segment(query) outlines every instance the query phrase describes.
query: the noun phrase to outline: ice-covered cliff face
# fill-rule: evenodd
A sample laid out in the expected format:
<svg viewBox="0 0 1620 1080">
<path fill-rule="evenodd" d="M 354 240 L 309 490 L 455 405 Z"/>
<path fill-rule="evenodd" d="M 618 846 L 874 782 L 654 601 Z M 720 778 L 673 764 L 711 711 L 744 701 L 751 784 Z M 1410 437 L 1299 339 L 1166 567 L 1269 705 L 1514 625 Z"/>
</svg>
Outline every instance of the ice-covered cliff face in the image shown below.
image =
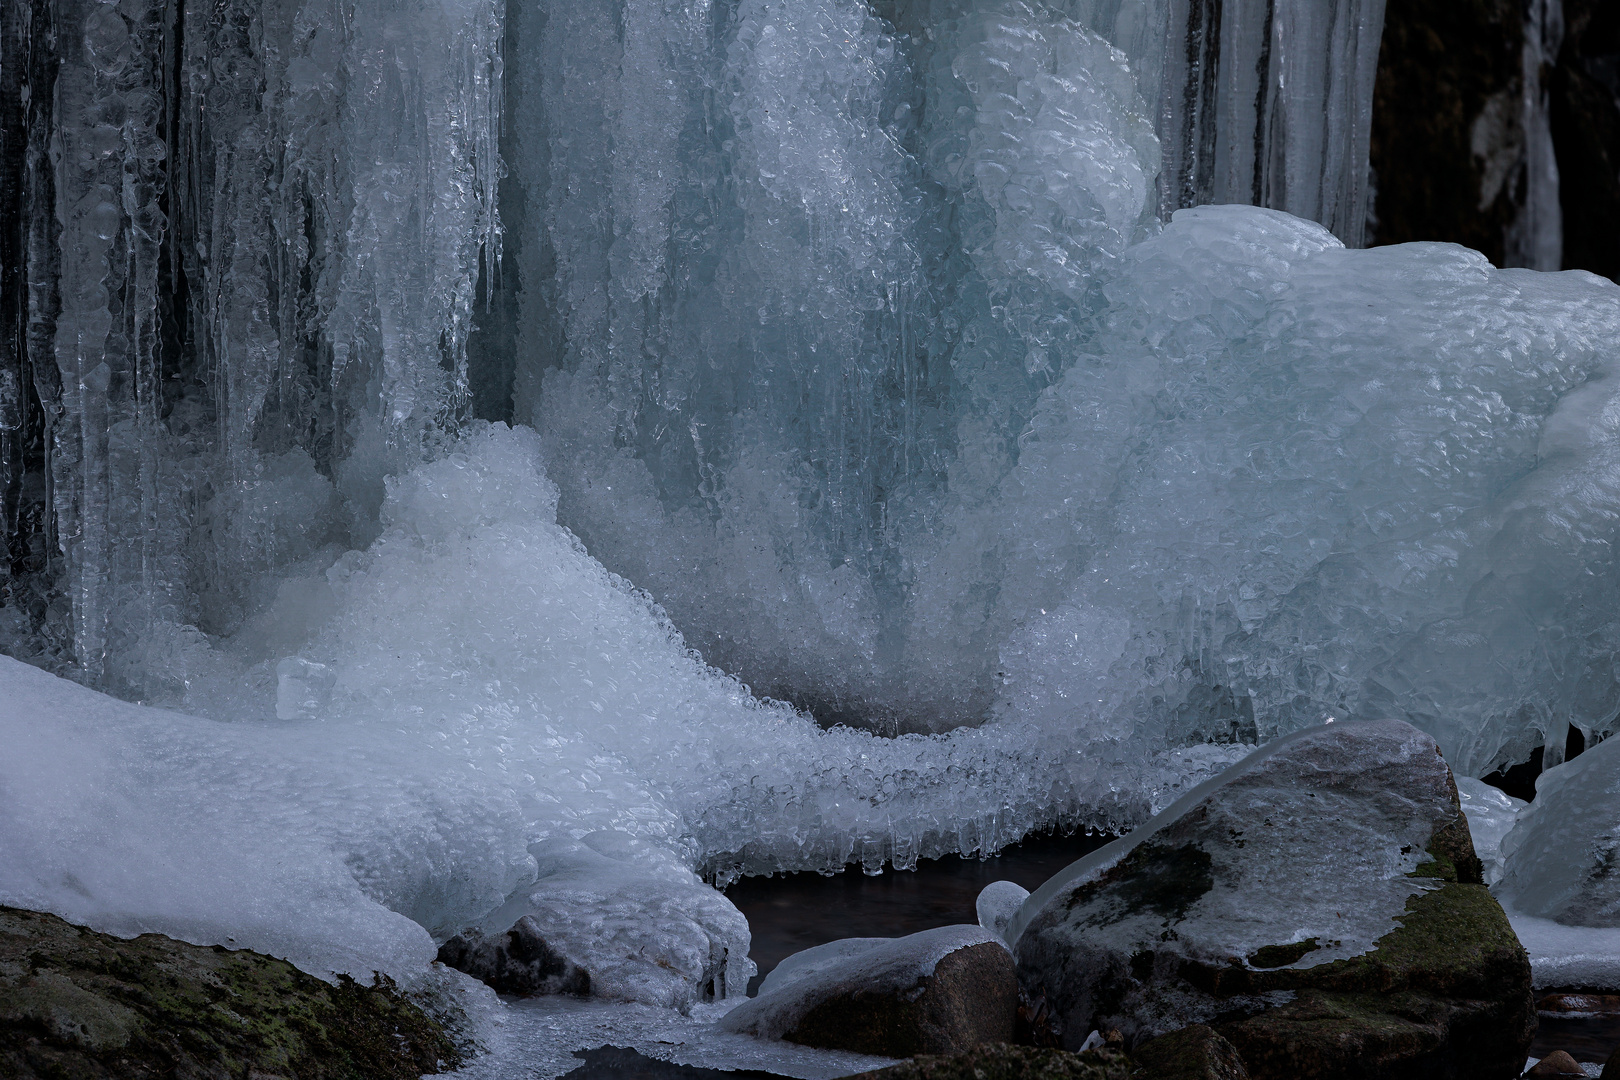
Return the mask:
<svg viewBox="0 0 1620 1080">
<path fill-rule="evenodd" d="M 465 394 L 465 345 L 480 251 L 494 248 L 502 8 L 485 0 L 424 3 L 237 0 L 205 5 L 166 0 L 34 0 L 5 7 L 5 97 L 26 107 L 7 116 L 4 380 L 8 648 L 129 696 L 174 700 L 184 695 L 189 655 L 236 631 L 291 566 L 375 535 L 383 474 L 420 458 L 423 441 L 454 418 Z"/>
<path fill-rule="evenodd" d="M 9 555 L 7 647 L 123 695 L 223 717 L 294 723 L 333 712 L 344 671 L 366 667 L 383 687 L 420 676 L 462 689 L 483 656 L 469 641 L 399 643 L 393 675 L 340 634 L 351 555 L 417 518 L 384 513 L 385 481 L 449 454 L 474 407 L 534 426 L 564 524 L 600 563 L 651 594 L 705 660 L 830 719 L 929 732 L 991 720 L 976 733 L 851 750 L 883 798 L 834 813 L 778 790 L 682 810 L 694 866 L 812 865 L 996 843 L 1044 820 L 1119 822 L 1140 814 L 1207 760 L 1185 747 L 1251 741 L 1335 716 L 1400 715 L 1434 734 L 1459 770 L 1481 772 L 1573 724 L 1603 735 L 1616 717 L 1615 367 L 1620 292 L 1592 278 L 1498 271 L 1456 247 L 1354 250 L 1364 211 L 1367 115 L 1378 3 L 1009 0 L 573 0 L 504 6 L 489 0 L 158 4 L 41 0 L 5 12 L 8 119 L 6 270 L 3 439 Z M 478 691 L 524 723 L 584 726 L 612 703 L 493 676 Z M 522 598 L 480 596 L 491 622 L 444 621 L 443 635 L 518 634 Z M 634 644 L 600 652 L 608 668 L 639 663 Z M 995 793 L 977 805 L 953 767 Z M 463 587 L 498 592 L 500 577 L 479 571 Z"/>
</svg>

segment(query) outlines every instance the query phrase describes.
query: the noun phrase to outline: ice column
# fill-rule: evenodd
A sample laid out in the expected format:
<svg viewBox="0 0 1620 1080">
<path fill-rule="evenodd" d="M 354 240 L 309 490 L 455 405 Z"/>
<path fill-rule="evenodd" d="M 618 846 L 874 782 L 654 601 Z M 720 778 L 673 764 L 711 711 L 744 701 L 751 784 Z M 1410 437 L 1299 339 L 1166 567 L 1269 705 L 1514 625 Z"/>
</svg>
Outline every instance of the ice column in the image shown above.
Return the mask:
<svg viewBox="0 0 1620 1080">
<path fill-rule="evenodd" d="M 1160 179 L 1160 207 L 1163 217 L 1180 207 L 1212 203 L 1237 203 L 1270 207 L 1320 222 L 1351 246 L 1360 244 L 1367 215 L 1367 161 L 1374 79 L 1383 20 L 1384 0 L 1170 0 L 1164 52 L 1159 132 L 1166 148 L 1166 167 Z"/>
<path fill-rule="evenodd" d="M 383 469 L 418 456 L 424 440 L 457 417 L 465 391 L 465 346 L 480 250 L 499 251 L 495 197 L 503 6 L 490 0 L 444 0 L 424 5 L 236 0 L 213 5 L 59 0 L 42 8 L 54 24 L 57 72 L 54 89 L 54 206 L 27 205 L 28 219 L 56 225 L 29 268 L 48 276 L 51 240 L 60 251 L 60 275 L 34 290 L 35 306 L 48 309 L 50 283 L 61 295 L 51 347 L 61 382 L 60 410 L 46 402 L 56 528 L 63 551 L 62 587 L 72 606 L 72 656 L 84 678 L 135 694 L 135 683 L 182 685 L 197 629 L 229 634 L 273 586 L 269 575 L 339 539 L 367 537 L 380 501 Z M 25 401 L 16 386 L 7 386 L 8 408 Z"/>
</svg>

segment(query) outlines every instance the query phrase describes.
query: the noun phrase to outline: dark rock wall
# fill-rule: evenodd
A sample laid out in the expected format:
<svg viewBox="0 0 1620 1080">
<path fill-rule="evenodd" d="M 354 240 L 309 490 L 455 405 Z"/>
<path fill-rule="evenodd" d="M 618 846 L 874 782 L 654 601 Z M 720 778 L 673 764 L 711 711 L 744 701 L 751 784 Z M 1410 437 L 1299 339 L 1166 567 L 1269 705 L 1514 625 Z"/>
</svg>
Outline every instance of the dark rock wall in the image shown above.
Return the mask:
<svg viewBox="0 0 1620 1080">
<path fill-rule="evenodd" d="M 1374 105 L 1370 162 L 1375 190 L 1368 242 L 1382 244 L 1427 240 L 1455 242 L 1479 250 L 1499 266 L 1530 266 L 1540 269 L 1585 269 L 1620 279 L 1620 6 L 1609 0 L 1390 0 L 1386 11 Z"/>
<path fill-rule="evenodd" d="M 1557 151 L 1564 230 L 1564 268 L 1584 268 L 1620 281 L 1620 5 L 1611 0 L 1564 0 L 1565 35 L 1550 82 L 1552 134 Z"/>
</svg>

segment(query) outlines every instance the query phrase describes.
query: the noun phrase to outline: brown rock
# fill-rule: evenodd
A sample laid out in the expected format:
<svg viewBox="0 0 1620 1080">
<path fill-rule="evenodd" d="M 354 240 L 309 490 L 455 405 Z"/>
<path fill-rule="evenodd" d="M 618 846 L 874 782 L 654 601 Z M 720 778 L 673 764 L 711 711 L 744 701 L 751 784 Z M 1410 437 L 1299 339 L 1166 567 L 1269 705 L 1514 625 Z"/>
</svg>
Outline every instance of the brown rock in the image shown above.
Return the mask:
<svg viewBox="0 0 1620 1080">
<path fill-rule="evenodd" d="M 1620 1013 L 1620 995 L 1578 993 L 1554 993 L 1545 995 L 1538 1000 L 1536 1005 L 1538 1012 L 1556 1014 L 1603 1014 Z"/>
<path fill-rule="evenodd" d="M 1599 1080 L 1620 1080 L 1620 1047 L 1617 1047 L 1606 1062 Z"/>
<path fill-rule="evenodd" d="M 1236 1048 L 1216 1031 L 1206 1025 L 1193 1025 L 1178 1031 L 1149 1041 L 1139 1046 L 1132 1056 L 1138 1067 L 1131 1080 L 1249 1080 L 1249 1074 Z"/>
<path fill-rule="evenodd" d="M 1566 1077 L 1584 1077 L 1585 1073 L 1573 1057 L 1565 1051 L 1556 1051 L 1543 1058 L 1524 1075 L 1528 1077 L 1543 1078 Z"/>
<path fill-rule="evenodd" d="M 1012 959 L 1003 945 L 980 927 L 944 927 L 880 944 L 816 970 L 735 1008 L 721 1022 L 724 1029 L 766 1038 L 781 1038 L 804 1045 L 894 1057 L 961 1053 L 983 1043 L 1008 1042 L 1013 1036 L 1019 1002 L 1018 984 Z"/>
</svg>

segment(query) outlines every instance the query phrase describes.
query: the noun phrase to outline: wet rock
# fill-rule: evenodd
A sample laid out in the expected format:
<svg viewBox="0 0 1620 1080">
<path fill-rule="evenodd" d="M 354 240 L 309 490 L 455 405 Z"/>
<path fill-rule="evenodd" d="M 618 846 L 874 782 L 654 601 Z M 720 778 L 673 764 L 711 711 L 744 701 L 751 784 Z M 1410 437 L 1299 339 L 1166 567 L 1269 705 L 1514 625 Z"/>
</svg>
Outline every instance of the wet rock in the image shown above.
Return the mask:
<svg viewBox="0 0 1620 1080">
<path fill-rule="evenodd" d="M 920 1056 L 891 1067 L 860 1074 L 847 1080 L 1135 1080 L 1132 1062 L 1122 1052 L 1105 1049 L 1080 1053 L 996 1043 L 981 1046 L 959 1055 L 941 1056 L 934 1055 Z"/>
<path fill-rule="evenodd" d="M 1585 1077 L 1585 1073 L 1578 1062 L 1566 1051 L 1555 1051 L 1539 1061 L 1524 1074 L 1527 1078 Z"/>
<path fill-rule="evenodd" d="M 533 916 L 525 916 L 503 934 L 486 937 L 478 930 L 468 930 L 451 938 L 439 950 L 437 960 L 481 980 L 500 993 L 517 995 L 556 994 L 588 995 L 590 991 L 590 974 L 549 945 Z"/>
<path fill-rule="evenodd" d="M 1066 1046 L 1093 1029 L 1119 1027 L 1130 1051 L 1192 1023 L 1208 1024 L 1233 1045 L 1253 1078 L 1512 1078 L 1521 1070 L 1535 1026 L 1528 960 L 1500 907 L 1484 887 L 1454 785 L 1432 739 L 1401 721 L 1334 724 L 1278 740 L 1187 796 L 1140 830 L 1082 860 L 1035 892 L 1009 926 L 1026 994 L 1047 998 Z"/>
<path fill-rule="evenodd" d="M 978 926 L 947 926 L 897 939 L 865 939 L 856 946 L 840 941 L 787 959 L 765 992 L 728 1013 L 720 1023 L 724 1029 L 765 1038 L 779 1038 L 805 1045 L 893 1057 L 958 1053 L 984 1043 L 1009 1041 L 1013 1036 L 1019 1000 L 1017 979 L 1009 952 L 996 936 Z"/>
<path fill-rule="evenodd" d="M 1600 1080 L 1620 1080 L 1620 1047 L 1617 1047 L 1607 1060 L 1600 1076 Z"/>
<path fill-rule="evenodd" d="M 460 1054 L 442 1027 L 383 980 L 368 989 L 347 978 L 332 986 L 274 958 L 251 952 L 194 946 L 151 933 L 128 941 L 75 926 L 53 915 L 0 907 L 0 1076 L 18 1080 L 71 1077 L 98 1080 L 131 1077 L 259 1078 L 401 1080 L 460 1066 Z"/>
<path fill-rule="evenodd" d="M 1536 1003 L 1538 1013 L 1567 1017 L 1578 1017 L 1615 1014 L 1620 1013 L 1620 995 L 1571 992 L 1556 992 L 1543 995 Z"/>
<path fill-rule="evenodd" d="M 1178 1031 L 1150 1040 L 1138 1047 L 1132 1056 L 1139 1068 L 1132 1080 L 1249 1080 L 1249 1075 L 1241 1057 L 1231 1043 L 1209 1026 L 1193 1025 Z"/>
</svg>

